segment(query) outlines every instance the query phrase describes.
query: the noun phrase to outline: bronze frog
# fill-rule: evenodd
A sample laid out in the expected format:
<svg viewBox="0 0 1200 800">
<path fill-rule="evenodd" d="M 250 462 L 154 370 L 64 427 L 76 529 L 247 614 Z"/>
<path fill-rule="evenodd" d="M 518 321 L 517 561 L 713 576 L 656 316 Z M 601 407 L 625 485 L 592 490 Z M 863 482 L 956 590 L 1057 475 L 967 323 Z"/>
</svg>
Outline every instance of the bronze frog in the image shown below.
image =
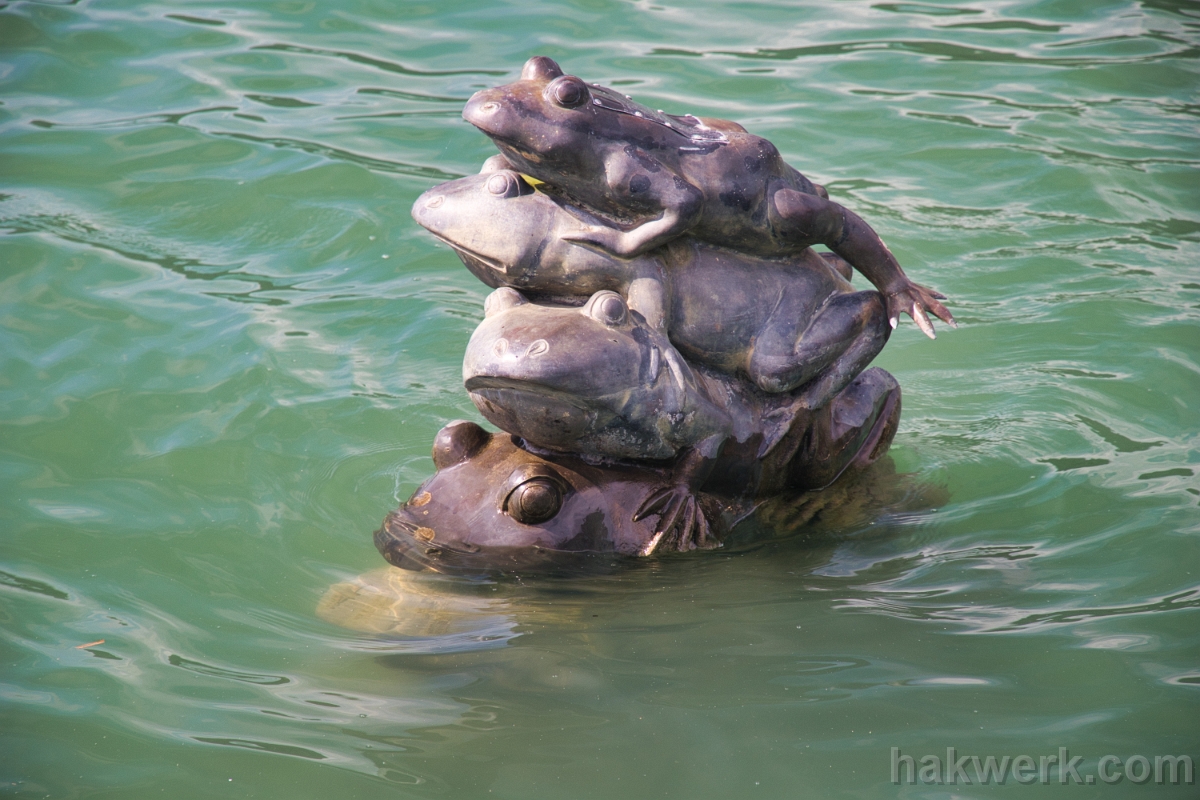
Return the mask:
<svg viewBox="0 0 1200 800">
<path fill-rule="evenodd" d="M 786 163 L 774 145 L 732 121 L 665 114 L 642 106 L 614 90 L 567 75 L 548 57 L 534 57 L 526 63 L 518 82 L 477 92 L 467 103 L 462 116 L 494 141 L 509 166 L 555 188 L 571 199 L 611 219 L 614 225 L 593 225 L 567 238 L 626 257 L 640 255 L 685 233 L 741 252 L 770 257 L 795 254 L 814 244 L 824 244 L 859 270 L 884 295 L 889 321 L 894 328 L 901 312 L 909 314 L 926 335 L 935 336 L 927 311 L 953 326 L 953 316 L 939 301 L 945 296 L 911 281 L 875 232 L 857 214 L 826 198 L 824 191 Z"/>
<path fill-rule="evenodd" d="M 585 458 L 672 462 L 673 481 L 637 508 L 639 517 L 659 512 L 661 532 L 689 546 L 703 546 L 709 538 L 696 498 L 727 446 L 739 450 L 755 462 L 764 462 L 800 419 L 808 419 L 805 408 L 790 394 L 765 394 L 726 376 L 689 367 L 664 336 L 656 332 L 613 291 L 598 291 L 582 308 L 535 305 L 511 288 L 500 288 L 487 299 L 486 317 L 472 336 L 464 357 L 463 380 L 472 400 L 488 420 L 536 448 L 579 454 Z"/>
<path fill-rule="evenodd" d="M 595 220 L 557 196 L 535 189 L 520 173 L 501 169 L 444 183 L 425 192 L 413 205 L 413 218 L 456 251 L 465 265 L 489 287 L 510 286 L 535 297 L 570 302 L 603 290 L 614 290 L 655 329 L 665 333 L 686 359 L 735 375 L 747 377 L 764 392 L 786 392 L 805 385 L 798 399 L 805 408 L 819 408 L 868 365 L 885 344 L 890 333 L 881 296 L 875 291 L 856 292 L 837 267 L 848 268 L 835 254 L 826 259 L 808 247 L 787 258 L 773 260 L 738 253 L 686 236 L 638 257 L 620 258 L 602 249 L 578 246 L 571 238 Z"/>
<path fill-rule="evenodd" d="M 710 438 L 722 443 L 734 430 L 730 411 L 746 417 L 741 408 L 733 409 L 723 388 L 732 382 L 707 378 L 681 358 L 669 341 L 629 309 L 619 294 L 609 291 L 596 292 L 582 308 L 532 304 L 516 290 L 501 287 L 487 298 L 484 318 L 467 345 L 463 367 L 464 385 L 481 413 L 492 423 L 541 447 L 593 456 L 632 459 L 672 459 L 684 448 L 699 446 Z"/>
<path fill-rule="evenodd" d="M 693 370 L 663 335 L 653 329 L 613 291 L 597 291 L 582 308 L 533 305 L 514 289 L 504 287 L 492 293 L 485 304 L 485 319 L 473 334 L 464 355 L 463 381 L 474 403 L 491 423 L 539 448 L 612 459 L 675 461 L 674 481 L 638 508 L 638 517 L 661 511 L 662 532 L 701 547 L 711 539 L 695 495 L 737 424 L 742 439 L 761 432 L 758 415 L 734 402 L 734 382 L 726 382 L 729 391 Z M 767 450 L 777 437 L 761 447 Z"/>
<path fill-rule="evenodd" d="M 638 513 L 647 500 L 675 483 L 675 465 L 669 462 L 590 461 L 574 454 L 535 450 L 519 438 L 505 432 L 489 433 L 475 423 L 461 420 L 449 423 L 437 434 L 432 452 L 436 472 L 419 486 L 408 501 L 388 515 L 375 535 L 375 544 L 386 560 L 395 566 L 451 573 L 518 572 L 561 564 L 572 571 L 586 555 L 644 555 L 693 548 L 696 542 L 664 533 L 662 521 Z M 703 546 L 714 546 L 760 499 L 788 489 L 800 491 L 825 487 L 845 473 L 861 471 L 881 457 L 895 433 L 900 411 L 900 390 L 893 377 L 879 368 L 870 368 L 851 382 L 835 400 L 815 413 L 796 415 L 788 432 L 765 459 L 758 458 L 758 440 L 724 448 L 701 488 L 695 509 L 709 532 Z"/>
</svg>

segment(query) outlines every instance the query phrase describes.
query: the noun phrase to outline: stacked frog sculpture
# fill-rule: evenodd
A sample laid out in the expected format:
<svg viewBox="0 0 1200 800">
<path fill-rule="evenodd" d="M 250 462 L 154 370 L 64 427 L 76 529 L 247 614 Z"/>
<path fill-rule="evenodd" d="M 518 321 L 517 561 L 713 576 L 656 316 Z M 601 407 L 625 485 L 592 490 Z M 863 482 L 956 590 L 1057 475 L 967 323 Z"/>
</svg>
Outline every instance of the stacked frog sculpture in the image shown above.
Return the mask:
<svg viewBox="0 0 1200 800">
<path fill-rule="evenodd" d="M 500 149 L 478 173 L 425 191 L 412 208 L 415 220 L 454 249 L 471 272 L 494 290 L 464 355 L 464 384 L 476 407 L 502 432 L 493 434 L 470 422 L 452 422 L 439 432 L 432 451 L 437 471 L 376 533 L 376 545 L 392 565 L 443 571 L 520 568 L 566 554 L 609 553 L 640 555 L 718 546 L 738 513 L 773 493 L 822 489 L 847 471 L 862 470 L 885 452 L 898 425 L 901 389 L 891 375 L 870 365 L 905 312 L 932 338 L 930 314 L 955 325 L 939 294 L 910 281 L 872 228 L 784 161 L 773 144 L 730 121 L 655 112 L 608 88 L 566 74 L 548 57 L 528 60 L 518 81 L 474 94 L 462 114 Z M 876 288 L 858 292 L 849 282 L 854 268 Z"/>
</svg>

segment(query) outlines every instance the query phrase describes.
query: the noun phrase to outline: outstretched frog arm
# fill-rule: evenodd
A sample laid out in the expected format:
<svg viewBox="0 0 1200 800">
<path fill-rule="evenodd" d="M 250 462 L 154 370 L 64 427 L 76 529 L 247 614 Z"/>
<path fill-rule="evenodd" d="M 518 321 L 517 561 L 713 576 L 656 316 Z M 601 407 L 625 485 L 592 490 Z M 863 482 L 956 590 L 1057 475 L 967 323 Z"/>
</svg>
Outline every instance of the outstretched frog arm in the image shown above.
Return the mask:
<svg viewBox="0 0 1200 800">
<path fill-rule="evenodd" d="M 724 434 L 716 434 L 685 450 L 679 456 L 674 469 L 674 483 L 656 490 L 649 495 L 632 517 L 635 522 L 657 513 L 659 518 L 655 534 L 638 553 L 643 555 L 672 550 L 685 551 L 700 548 L 711 548 L 720 545 L 712 533 L 712 527 L 698 496 L 699 489 L 712 473 L 716 461 L 727 438 Z"/>
<path fill-rule="evenodd" d="M 874 285 L 884 296 L 890 325 L 895 328 L 900 312 L 907 313 L 927 336 L 935 338 L 933 327 L 927 316 L 928 311 L 953 327 L 957 326 L 950 312 L 938 301 L 946 297 L 910 280 L 876 232 L 855 213 L 834 202 L 818 196 L 781 188 L 772 198 L 771 209 L 772 222 L 780 234 L 797 243 L 823 244 L 847 261 Z"/>
</svg>

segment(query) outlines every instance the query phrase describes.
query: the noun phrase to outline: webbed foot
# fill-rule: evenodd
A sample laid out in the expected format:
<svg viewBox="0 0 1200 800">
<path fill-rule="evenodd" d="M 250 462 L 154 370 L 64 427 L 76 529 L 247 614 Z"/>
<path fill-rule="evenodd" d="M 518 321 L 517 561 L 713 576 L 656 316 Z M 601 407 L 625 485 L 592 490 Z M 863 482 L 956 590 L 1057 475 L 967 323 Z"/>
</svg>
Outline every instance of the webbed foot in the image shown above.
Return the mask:
<svg viewBox="0 0 1200 800">
<path fill-rule="evenodd" d="M 891 288 L 884 293 L 889 323 L 893 329 L 897 327 L 900 312 L 906 313 L 912 318 L 919 329 L 932 340 L 936 338 L 933 326 L 927 314 L 928 311 L 953 328 L 958 327 L 951 313 L 939 300 L 947 299 L 945 295 L 910 281 L 896 288 Z"/>
<path fill-rule="evenodd" d="M 719 542 L 714 535 L 704 509 L 695 493 L 685 485 L 678 484 L 661 488 L 651 493 L 632 517 L 635 522 L 657 513 L 659 518 L 655 534 L 638 552 L 643 556 L 666 551 L 686 551 L 701 548 L 705 549 L 719 546 Z"/>
</svg>

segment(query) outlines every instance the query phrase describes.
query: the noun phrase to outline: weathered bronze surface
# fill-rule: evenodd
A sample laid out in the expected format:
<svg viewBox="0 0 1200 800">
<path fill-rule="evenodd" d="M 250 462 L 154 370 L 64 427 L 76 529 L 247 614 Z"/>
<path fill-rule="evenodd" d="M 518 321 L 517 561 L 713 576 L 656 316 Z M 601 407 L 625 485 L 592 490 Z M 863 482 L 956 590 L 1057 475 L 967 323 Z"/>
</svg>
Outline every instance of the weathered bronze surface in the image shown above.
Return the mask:
<svg viewBox="0 0 1200 800">
<path fill-rule="evenodd" d="M 477 92 L 465 106 L 462 116 L 492 139 L 511 168 L 544 182 L 575 202 L 611 219 L 616 225 L 595 225 L 569 238 L 624 256 L 640 255 L 685 233 L 742 252 L 765 256 L 790 255 L 820 243 L 846 259 L 883 293 L 891 321 L 907 312 L 931 338 L 934 332 L 926 311 L 953 325 L 953 319 L 936 292 L 910 281 L 876 233 L 858 215 L 827 198 L 826 193 L 785 162 L 774 145 L 728 120 L 669 115 L 642 106 L 614 90 L 567 75 L 549 57 L 530 58 L 517 82 Z"/>
<path fill-rule="evenodd" d="M 807 385 L 799 400 L 807 409 L 822 406 L 879 353 L 890 333 L 880 295 L 875 291 L 856 292 L 837 267 L 846 267 L 839 257 L 824 258 L 808 247 L 784 259 L 767 259 L 709 245 L 688 235 L 641 256 L 621 258 L 601 249 L 581 246 L 572 237 L 589 227 L 587 214 L 554 195 L 534 189 L 520 174 L 505 169 L 455 180 L 430 189 L 414 203 L 413 218 L 456 250 L 466 266 L 487 285 L 515 287 L 531 297 L 566 302 L 603 290 L 614 290 L 652 327 L 666 334 L 687 360 L 748 379 L 765 392 L 784 392 Z M 558 348 L 553 358 L 576 358 L 569 349 Z"/>
<path fill-rule="evenodd" d="M 391 564 L 411 569 L 427 568 L 450 573 L 517 571 L 556 564 L 579 565 L 571 558 L 590 553 L 639 555 L 717 545 L 738 518 L 751 510 L 758 499 L 788 490 L 799 491 L 827 486 L 846 472 L 864 469 L 884 454 L 898 425 L 901 391 L 892 376 L 877 367 L 864 372 L 821 410 L 796 414 L 779 442 L 764 456 L 759 456 L 760 438 L 731 442 L 722 450 L 695 497 L 695 505 L 671 520 L 667 510 L 643 512 L 648 498 L 671 493 L 680 485 L 676 461 L 594 461 L 569 453 L 536 450 L 510 433 L 489 433 L 473 422 L 451 422 L 437 435 L 432 453 L 437 472 L 422 484 L 402 507 L 388 515 L 375 537 L 376 546 Z"/>
</svg>

